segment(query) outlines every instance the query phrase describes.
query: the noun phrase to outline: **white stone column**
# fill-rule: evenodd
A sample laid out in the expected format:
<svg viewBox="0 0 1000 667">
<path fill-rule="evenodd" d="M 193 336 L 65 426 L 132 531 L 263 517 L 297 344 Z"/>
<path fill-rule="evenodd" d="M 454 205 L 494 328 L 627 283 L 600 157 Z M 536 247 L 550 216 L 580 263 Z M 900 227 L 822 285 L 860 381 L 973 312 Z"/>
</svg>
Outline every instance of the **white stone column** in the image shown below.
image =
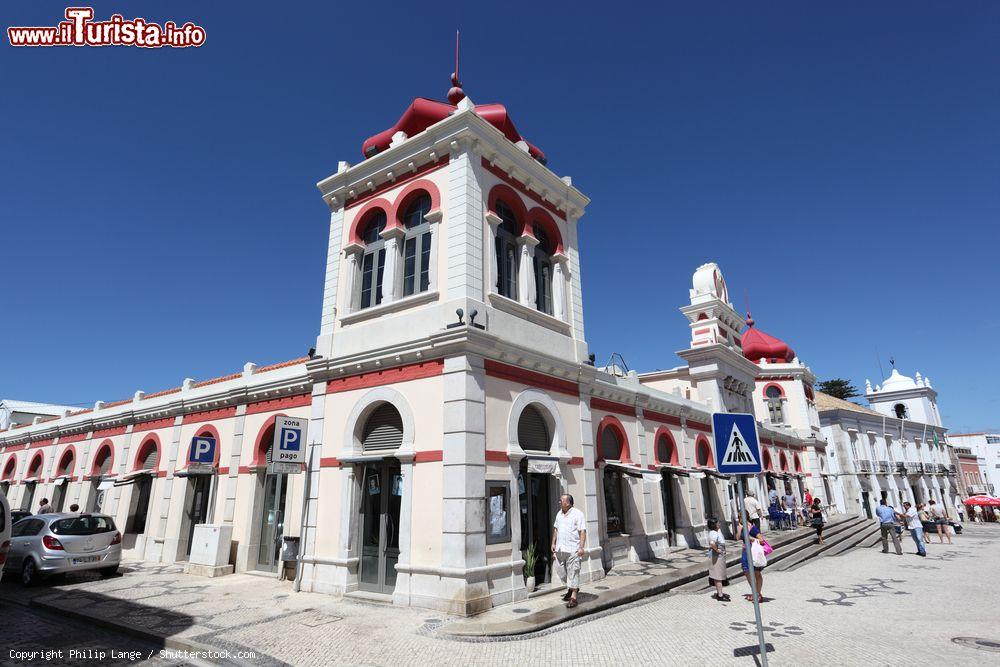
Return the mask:
<svg viewBox="0 0 1000 667">
<path fill-rule="evenodd" d="M 553 316 L 562 321 L 566 321 L 566 308 L 565 303 L 566 283 L 568 264 L 568 258 L 565 254 L 557 253 L 552 256 L 553 268 L 552 290 L 553 312 Z"/>
<path fill-rule="evenodd" d="M 347 245 L 344 249 L 344 253 L 347 263 L 346 272 L 344 278 L 344 297 L 343 301 L 345 314 L 349 314 L 356 311 L 357 305 L 355 297 L 356 287 L 360 272 L 360 262 L 364 248 L 359 244 L 354 243 Z"/>
<path fill-rule="evenodd" d="M 440 240 L 440 223 L 443 218 L 443 215 L 439 208 L 428 212 L 423 219 L 428 222 L 431 236 L 430 260 L 430 265 L 428 268 L 428 291 L 438 290 L 438 281 L 437 274 L 438 258 L 437 254 Z"/>
<path fill-rule="evenodd" d="M 537 294 L 535 280 L 533 259 L 535 247 L 539 241 L 529 234 L 523 234 L 517 239 L 519 248 L 518 279 L 518 300 L 521 304 L 532 308 L 536 308 Z"/>
<path fill-rule="evenodd" d="M 406 236 L 403 228 L 394 226 L 386 229 L 380 234 L 385 242 L 385 261 L 383 274 L 382 295 L 382 303 L 389 304 L 399 299 L 401 292 L 401 282 L 399 278 L 401 263 L 401 239 Z"/>
<path fill-rule="evenodd" d="M 463 571 L 486 566 L 485 501 L 485 374 L 483 358 L 462 355 L 445 359 L 444 378 L 443 499 L 441 564 L 444 569 Z M 491 605 L 488 584 L 480 575 L 458 574 L 453 581 L 445 582 L 441 590 L 452 613 L 471 614 L 487 609 Z"/>
</svg>

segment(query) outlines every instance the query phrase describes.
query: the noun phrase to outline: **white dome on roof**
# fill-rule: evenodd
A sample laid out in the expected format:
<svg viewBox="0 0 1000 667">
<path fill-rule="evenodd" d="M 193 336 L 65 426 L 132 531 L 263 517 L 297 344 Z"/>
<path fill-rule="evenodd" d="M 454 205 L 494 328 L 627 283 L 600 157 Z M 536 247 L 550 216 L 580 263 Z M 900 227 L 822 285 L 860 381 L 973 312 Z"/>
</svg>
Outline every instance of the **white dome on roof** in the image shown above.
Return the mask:
<svg viewBox="0 0 1000 667">
<path fill-rule="evenodd" d="M 901 374 L 894 368 L 890 376 L 881 384 L 881 392 L 892 391 L 897 391 L 917 388 L 917 385 L 913 378 Z"/>
</svg>

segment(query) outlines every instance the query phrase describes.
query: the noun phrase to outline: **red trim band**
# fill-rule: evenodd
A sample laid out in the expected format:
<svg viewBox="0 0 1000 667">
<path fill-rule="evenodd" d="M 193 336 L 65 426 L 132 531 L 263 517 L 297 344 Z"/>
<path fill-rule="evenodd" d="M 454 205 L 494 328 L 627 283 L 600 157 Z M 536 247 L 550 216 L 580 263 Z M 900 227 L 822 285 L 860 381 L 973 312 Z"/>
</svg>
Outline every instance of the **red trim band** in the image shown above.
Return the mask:
<svg viewBox="0 0 1000 667">
<path fill-rule="evenodd" d="M 444 363 L 442 359 L 438 359 L 419 363 L 329 380 L 326 393 L 330 394 L 364 388 L 380 386 L 393 383 L 432 377 L 442 374 Z"/>
<path fill-rule="evenodd" d="M 310 392 L 281 398 L 256 402 L 248 404 L 246 412 L 247 415 L 256 414 L 273 410 L 291 409 L 297 407 L 302 407 L 311 405 L 312 396 Z"/>
<path fill-rule="evenodd" d="M 484 363 L 486 375 L 572 396 L 579 396 L 579 385 L 574 382 L 550 376 L 518 367 L 487 359 Z"/>
<path fill-rule="evenodd" d="M 627 405 L 598 398 L 591 398 L 590 404 L 591 408 L 632 417 L 636 417 L 636 411 L 634 406 Z"/>
</svg>

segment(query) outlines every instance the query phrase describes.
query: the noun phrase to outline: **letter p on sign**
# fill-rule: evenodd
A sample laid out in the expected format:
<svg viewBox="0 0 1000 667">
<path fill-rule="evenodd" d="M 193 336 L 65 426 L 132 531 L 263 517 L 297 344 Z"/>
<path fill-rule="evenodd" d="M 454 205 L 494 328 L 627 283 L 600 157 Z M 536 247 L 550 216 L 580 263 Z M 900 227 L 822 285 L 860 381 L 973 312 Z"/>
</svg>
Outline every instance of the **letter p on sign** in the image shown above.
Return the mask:
<svg viewBox="0 0 1000 667">
<path fill-rule="evenodd" d="M 192 440 L 190 451 L 189 461 L 193 463 L 205 463 L 210 464 L 214 463 L 216 443 L 215 437 L 201 436 L 195 436 Z"/>
<path fill-rule="evenodd" d="M 306 441 L 308 420 L 304 418 L 295 418 L 280 416 L 275 418 L 275 432 L 271 452 L 271 462 L 306 463 Z"/>
</svg>

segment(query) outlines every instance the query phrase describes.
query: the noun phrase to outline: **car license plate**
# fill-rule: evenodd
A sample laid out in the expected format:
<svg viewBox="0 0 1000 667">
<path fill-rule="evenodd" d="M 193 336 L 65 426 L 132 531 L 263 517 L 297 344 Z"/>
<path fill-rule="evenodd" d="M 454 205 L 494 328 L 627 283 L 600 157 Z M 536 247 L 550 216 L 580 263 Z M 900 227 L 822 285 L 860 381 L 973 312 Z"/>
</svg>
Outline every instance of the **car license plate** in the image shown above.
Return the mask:
<svg viewBox="0 0 1000 667">
<path fill-rule="evenodd" d="M 97 556 L 91 556 L 89 557 L 85 557 L 73 558 L 72 561 L 73 565 L 88 563 L 97 562 L 100 558 Z"/>
</svg>

